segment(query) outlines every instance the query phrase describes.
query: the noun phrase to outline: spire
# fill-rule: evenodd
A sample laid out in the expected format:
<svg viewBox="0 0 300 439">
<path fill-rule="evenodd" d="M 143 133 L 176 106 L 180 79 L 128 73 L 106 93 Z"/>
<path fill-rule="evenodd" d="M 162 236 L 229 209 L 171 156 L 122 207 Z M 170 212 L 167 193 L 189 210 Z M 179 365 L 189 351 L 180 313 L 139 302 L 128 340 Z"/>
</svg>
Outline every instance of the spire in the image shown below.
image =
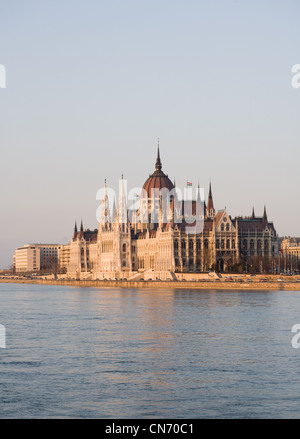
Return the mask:
<svg viewBox="0 0 300 439">
<path fill-rule="evenodd" d="M 112 211 L 112 223 L 115 223 L 117 214 L 116 203 L 115 196 L 114 199 Z"/>
<path fill-rule="evenodd" d="M 77 237 L 78 232 L 77 228 L 77 224 L 75 220 L 75 224 L 73 238 L 74 241 Z"/>
<path fill-rule="evenodd" d="M 80 238 L 84 237 L 83 227 L 83 223 L 81 219 L 81 223 L 79 237 Z"/>
<path fill-rule="evenodd" d="M 161 171 L 162 167 L 161 161 L 160 158 L 159 143 L 159 139 L 158 141 L 157 157 L 157 158 L 156 162 L 155 167 L 157 171 Z"/>
<path fill-rule="evenodd" d="M 196 216 L 202 218 L 200 217 L 204 217 L 205 213 L 205 204 L 201 199 L 200 186 L 198 181 L 197 195 L 196 202 Z M 199 219 L 198 217 L 197 219 Z"/>
<path fill-rule="evenodd" d="M 201 201 L 200 192 L 200 186 L 198 181 L 197 194 L 197 201 Z"/>
<path fill-rule="evenodd" d="M 255 217 L 255 215 L 254 206 L 253 206 L 251 218 L 254 219 Z"/>
<path fill-rule="evenodd" d="M 119 194 L 119 198 L 117 215 L 117 219 L 119 224 L 127 224 L 127 214 L 126 199 L 124 189 L 123 175 L 122 173 L 122 178 L 120 182 Z"/>
<path fill-rule="evenodd" d="M 210 181 L 209 190 L 208 200 L 207 207 L 207 213 L 209 217 L 213 217 L 215 213 L 215 211 L 213 201 L 211 185 L 211 183 Z"/>
<path fill-rule="evenodd" d="M 99 225 L 99 229 L 100 231 L 100 226 L 101 224 L 101 229 L 106 229 L 109 227 L 110 223 L 109 206 L 109 202 L 107 192 L 106 180 L 105 178 L 104 185 L 104 190 L 102 203 L 100 215 Z"/>
<path fill-rule="evenodd" d="M 266 205 L 264 205 L 264 208 L 263 219 L 267 220 Z"/>
</svg>

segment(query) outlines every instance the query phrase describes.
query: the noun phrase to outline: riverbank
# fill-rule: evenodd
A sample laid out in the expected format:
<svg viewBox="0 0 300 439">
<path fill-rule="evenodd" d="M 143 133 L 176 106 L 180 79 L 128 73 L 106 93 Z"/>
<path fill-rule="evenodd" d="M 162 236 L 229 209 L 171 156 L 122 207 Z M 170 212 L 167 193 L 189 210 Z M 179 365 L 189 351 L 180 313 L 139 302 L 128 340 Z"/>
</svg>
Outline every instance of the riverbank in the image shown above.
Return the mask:
<svg viewBox="0 0 300 439">
<path fill-rule="evenodd" d="M 31 279 L 17 279 L 1 278 L 0 282 L 5 283 L 33 284 L 48 285 L 54 285 L 80 287 L 109 288 L 140 288 L 159 289 L 163 288 L 172 289 L 194 289 L 231 290 L 267 290 L 300 291 L 300 282 L 292 281 L 268 281 L 262 282 L 260 281 L 244 282 L 216 280 L 208 281 L 128 281 L 120 280 L 116 281 L 112 280 L 94 280 L 67 280 L 63 279 L 59 280 Z"/>
</svg>

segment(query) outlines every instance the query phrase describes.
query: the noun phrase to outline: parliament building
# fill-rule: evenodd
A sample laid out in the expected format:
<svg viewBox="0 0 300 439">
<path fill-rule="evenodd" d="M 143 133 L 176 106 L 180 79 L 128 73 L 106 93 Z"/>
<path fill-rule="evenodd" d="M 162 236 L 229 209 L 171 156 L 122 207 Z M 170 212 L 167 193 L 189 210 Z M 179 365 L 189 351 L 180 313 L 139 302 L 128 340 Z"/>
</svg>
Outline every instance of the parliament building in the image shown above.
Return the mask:
<svg viewBox="0 0 300 439">
<path fill-rule="evenodd" d="M 76 222 L 72 239 L 66 249 L 68 255 L 67 274 L 69 278 L 84 279 L 174 279 L 184 273 L 201 273 L 213 270 L 222 272 L 228 271 L 229 267 L 233 269 L 256 258 L 260 260 L 270 260 L 279 254 L 279 241 L 273 223 L 268 220 L 265 207 L 262 217 L 256 216 L 253 209 L 251 216 L 232 218 L 225 209 L 216 211 L 213 200 L 212 189 L 210 184 L 207 200 L 201 200 L 199 187 L 196 199 L 184 201 L 177 196 L 176 186 L 163 171 L 158 147 L 155 169 L 145 182 L 138 201 L 138 207 L 130 216 L 127 209 L 126 198 L 122 183 L 117 206 L 110 206 L 105 184 L 98 229 L 93 231 L 83 229 L 83 223 L 78 229 Z M 166 198 L 162 194 L 170 194 Z"/>
</svg>

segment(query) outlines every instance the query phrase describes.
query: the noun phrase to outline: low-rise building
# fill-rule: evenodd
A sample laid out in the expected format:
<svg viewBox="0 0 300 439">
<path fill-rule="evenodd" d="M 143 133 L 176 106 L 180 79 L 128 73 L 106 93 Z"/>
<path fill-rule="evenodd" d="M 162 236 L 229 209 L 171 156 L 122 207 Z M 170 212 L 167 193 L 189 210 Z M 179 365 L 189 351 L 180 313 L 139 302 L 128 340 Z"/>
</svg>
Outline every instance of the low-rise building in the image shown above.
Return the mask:
<svg viewBox="0 0 300 439">
<path fill-rule="evenodd" d="M 13 260 L 14 269 L 16 273 L 29 272 L 40 271 L 40 249 L 33 245 L 26 245 L 22 247 L 18 247 L 15 251 L 14 255 Z"/>
<path fill-rule="evenodd" d="M 57 271 L 57 269 L 61 267 L 61 260 L 67 261 L 65 266 L 67 266 L 69 262 L 67 255 L 67 250 L 63 249 L 64 246 L 61 244 L 53 244 L 35 243 L 25 245 L 16 249 L 13 259 L 14 269 L 16 273 L 38 271 L 42 270 Z"/>
<path fill-rule="evenodd" d="M 300 238 L 283 237 L 281 244 L 281 250 L 282 268 L 284 272 L 300 272 Z"/>
</svg>

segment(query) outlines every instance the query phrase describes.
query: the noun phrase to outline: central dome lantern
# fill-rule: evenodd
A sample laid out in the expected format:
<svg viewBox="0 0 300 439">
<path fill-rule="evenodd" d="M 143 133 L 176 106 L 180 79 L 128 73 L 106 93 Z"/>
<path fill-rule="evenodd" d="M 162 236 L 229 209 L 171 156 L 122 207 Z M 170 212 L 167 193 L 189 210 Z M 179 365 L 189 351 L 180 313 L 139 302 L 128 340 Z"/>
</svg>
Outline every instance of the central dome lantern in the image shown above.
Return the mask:
<svg viewBox="0 0 300 439">
<path fill-rule="evenodd" d="M 141 196 L 146 196 L 146 193 L 148 198 L 152 198 L 153 194 L 152 193 L 152 189 L 156 189 L 161 190 L 159 189 L 165 188 L 169 190 L 170 191 L 175 188 L 172 182 L 168 177 L 162 170 L 162 166 L 160 158 L 159 146 L 158 144 L 157 156 L 154 173 L 151 175 L 149 177 L 146 181 L 143 186 L 143 195 Z"/>
</svg>

